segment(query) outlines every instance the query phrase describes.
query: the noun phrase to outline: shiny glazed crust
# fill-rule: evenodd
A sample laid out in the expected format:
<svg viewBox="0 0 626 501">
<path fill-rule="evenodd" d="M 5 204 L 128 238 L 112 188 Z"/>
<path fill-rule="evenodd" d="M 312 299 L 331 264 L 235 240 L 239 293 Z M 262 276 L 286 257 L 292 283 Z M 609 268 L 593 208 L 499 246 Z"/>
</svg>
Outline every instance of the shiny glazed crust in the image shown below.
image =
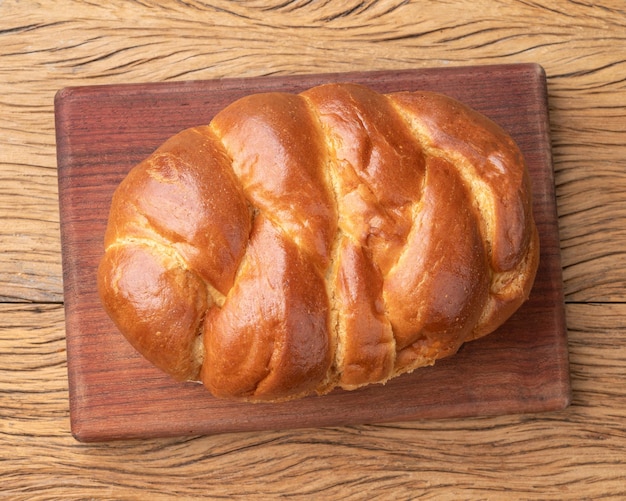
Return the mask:
<svg viewBox="0 0 626 501">
<path fill-rule="evenodd" d="M 490 120 L 447 96 L 426 92 L 406 92 L 383 95 L 355 84 L 331 84 L 313 88 L 298 95 L 275 93 L 250 95 L 225 108 L 206 126 L 191 128 L 172 137 L 130 172 L 114 193 L 98 276 L 99 291 L 105 309 L 129 342 L 155 365 L 178 380 L 199 380 L 217 397 L 255 401 L 281 401 L 340 388 L 349 389 L 385 381 L 455 353 L 463 343 L 488 334 L 505 322 L 529 296 L 539 261 L 539 240 L 532 213 L 530 183 L 522 155 L 512 139 Z"/>
</svg>

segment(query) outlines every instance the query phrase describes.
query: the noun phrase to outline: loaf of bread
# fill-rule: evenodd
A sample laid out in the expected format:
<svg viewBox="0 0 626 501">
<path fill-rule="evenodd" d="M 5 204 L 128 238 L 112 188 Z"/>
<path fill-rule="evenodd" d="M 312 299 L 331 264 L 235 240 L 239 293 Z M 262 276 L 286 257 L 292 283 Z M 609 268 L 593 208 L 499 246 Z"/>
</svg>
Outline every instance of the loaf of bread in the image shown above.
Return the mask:
<svg viewBox="0 0 626 501">
<path fill-rule="evenodd" d="M 523 157 L 513 140 L 494 122 L 447 96 L 428 92 L 402 92 L 383 95 L 357 84 L 327 84 L 298 94 L 264 93 L 242 98 L 219 112 L 209 124 L 187 129 L 172 137 L 129 173 L 113 195 L 105 241 L 105 252 L 98 270 L 98 288 L 104 307 L 123 335 L 144 357 L 177 380 L 201 381 L 215 397 L 253 401 L 281 401 L 385 381 L 455 353 L 463 343 L 488 334 L 505 322 L 529 296 L 539 261 L 539 242 L 531 205 L 531 187 Z"/>
</svg>

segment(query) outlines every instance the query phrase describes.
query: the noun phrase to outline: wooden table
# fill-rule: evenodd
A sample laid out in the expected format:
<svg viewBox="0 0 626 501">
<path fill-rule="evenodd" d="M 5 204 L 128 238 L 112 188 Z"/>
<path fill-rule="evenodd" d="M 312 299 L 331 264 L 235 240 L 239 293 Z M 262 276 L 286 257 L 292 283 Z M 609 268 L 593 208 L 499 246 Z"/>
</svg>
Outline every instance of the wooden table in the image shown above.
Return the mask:
<svg viewBox="0 0 626 501">
<path fill-rule="evenodd" d="M 39 2 L 0 1 L 0 427 L 0 498 L 21 499 L 162 499 L 203 497 L 365 499 L 519 499 L 622 499 L 626 497 L 626 235 L 626 5 L 622 0 L 541 2 L 498 0 L 435 2 L 375 1 L 316 2 L 296 1 L 209 2 L 193 1 L 95 2 L 62 0 L 43 8 Z M 546 70 L 571 373 L 572 401 L 567 409 L 546 413 L 344 426 L 121 441 L 90 444 L 78 443 L 70 432 L 53 99 L 59 88 L 74 86 L 338 72 L 501 64 L 538 63 Z"/>
</svg>

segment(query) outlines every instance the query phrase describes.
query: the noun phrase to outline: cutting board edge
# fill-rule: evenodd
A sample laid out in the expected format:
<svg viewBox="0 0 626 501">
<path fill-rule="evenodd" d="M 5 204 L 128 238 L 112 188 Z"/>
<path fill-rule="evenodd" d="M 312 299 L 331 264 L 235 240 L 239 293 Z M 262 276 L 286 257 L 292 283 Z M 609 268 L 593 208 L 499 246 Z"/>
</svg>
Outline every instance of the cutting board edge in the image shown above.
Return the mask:
<svg viewBox="0 0 626 501">
<path fill-rule="evenodd" d="M 497 68 L 503 69 L 512 68 L 523 69 L 535 73 L 540 80 L 543 76 L 545 82 L 545 72 L 541 66 L 533 63 L 518 63 L 520 64 L 497 65 Z M 116 88 L 115 84 L 103 86 L 68 87 L 59 92 L 55 98 L 55 107 L 58 99 L 58 105 L 62 106 L 65 99 L 74 95 L 72 89 L 92 89 L 96 87 L 109 90 Z M 486 67 L 474 66 L 464 66 L 466 67 L 444 68 L 433 68 L 413 70 L 399 70 L 395 72 L 390 72 L 383 70 L 379 72 L 372 72 L 380 75 L 385 74 L 401 72 L 407 74 L 417 71 L 442 71 L 452 70 L 456 71 L 473 70 L 477 70 Z M 93 441 L 93 436 L 89 434 L 88 426 L 87 422 L 82 423 L 80 421 L 73 421 L 72 430 L 78 440 L 87 441 Z M 571 401 L 571 386 L 569 383 L 569 371 L 567 371 L 567 390 L 562 398 L 562 402 L 553 406 L 556 411 L 563 406 L 567 406 Z M 327 74 L 317 74 L 318 78 L 326 75 L 349 75 L 346 73 L 329 73 Z M 72 378 L 74 382 L 74 395 L 76 395 L 77 374 L 73 374 Z M 123 84 L 138 88 L 146 84 Z M 305 79 L 313 75 L 297 75 L 297 77 Z M 67 231 L 71 232 L 71 228 L 67 225 L 67 221 L 65 221 Z M 238 81 L 247 81 L 250 79 L 234 79 Z M 201 83 L 206 81 L 197 80 L 192 82 Z M 174 82 L 172 85 L 180 84 L 180 82 Z M 550 159 L 550 167 L 552 170 L 552 162 Z M 547 90 L 546 92 L 546 107 L 547 105 Z M 262 77 L 270 79 L 276 77 Z M 363 74 L 370 72 L 357 72 Z M 68 289 L 68 294 L 73 293 Z M 158 83 L 149 85 L 160 85 Z M 71 353 L 68 352 L 68 358 Z M 160 433 L 159 436 L 165 436 Z M 67 269 L 71 268 L 70 264 Z M 61 183 L 61 178 L 58 182 Z"/>
</svg>

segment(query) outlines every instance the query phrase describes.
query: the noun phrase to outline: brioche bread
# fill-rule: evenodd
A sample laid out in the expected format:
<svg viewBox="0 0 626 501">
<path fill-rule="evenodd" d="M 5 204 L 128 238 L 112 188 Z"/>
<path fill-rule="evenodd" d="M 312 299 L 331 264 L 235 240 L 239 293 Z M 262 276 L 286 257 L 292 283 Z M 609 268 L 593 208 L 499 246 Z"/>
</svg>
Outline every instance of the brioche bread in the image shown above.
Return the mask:
<svg viewBox="0 0 626 501">
<path fill-rule="evenodd" d="M 455 353 L 463 343 L 486 335 L 506 321 L 529 296 L 539 261 L 539 242 L 531 205 L 531 188 L 523 157 L 513 140 L 494 122 L 447 96 L 428 92 L 403 92 L 383 95 L 356 84 L 327 84 L 298 94 L 276 93 L 255 94 L 236 101 L 216 115 L 210 124 L 187 129 L 172 137 L 129 173 L 113 195 L 105 241 L 105 251 L 98 270 L 99 293 L 106 311 L 125 337 L 144 357 L 177 380 L 201 381 L 215 397 L 256 401 L 282 401 L 341 388 L 348 390 L 387 380 Z"/>
</svg>

